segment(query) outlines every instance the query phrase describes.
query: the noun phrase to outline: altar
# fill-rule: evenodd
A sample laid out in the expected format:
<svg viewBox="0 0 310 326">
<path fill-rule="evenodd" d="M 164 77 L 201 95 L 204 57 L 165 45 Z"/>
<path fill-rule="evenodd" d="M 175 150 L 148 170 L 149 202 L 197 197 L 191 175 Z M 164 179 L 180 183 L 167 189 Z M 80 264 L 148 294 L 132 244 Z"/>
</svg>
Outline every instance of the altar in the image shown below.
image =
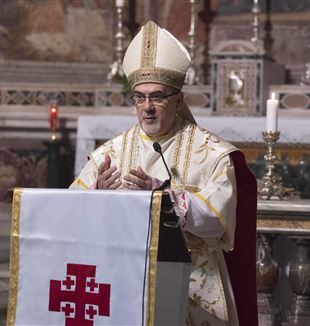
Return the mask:
<svg viewBox="0 0 310 326">
<path fill-rule="evenodd" d="M 257 280 L 259 324 L 266 326 L 273 325 L 277 320 L 281 320 L 283 325 L 295 325 L 294 321 L 301 325 L 305 325 L 309 320 L 307 313 L 303 315 L 309 305 L 309 274 L 307 277 L 308 265 L 307 259 L 310 231 L 309 200 L 293 199 L 286 199 L 282 201 L 268 200 L 259 200 L 257 216 Z M 214 116 L 202 114 L 201 109 L 193 108 L 193 112 L 198 125 L 237 145 L 244 151 L 250 167 L 255 174 L 255 166 L 260 168 L 257 178 L 261 176 L 265 171 L 262 157 L 266 152 L 265 144 L 262 137 L 262 133 L 266 128 L 266 117 L 242 117 Z M 76 177 L 87 161 L 87 155 L 103 142 L 121 133 L 137 123 L 137 119 L 129 109 L 126 115 L 121 115 L 83 116 L 78 118 L 77 127 L 75 171 Z M 279 142 L 277 143 L 279 160 L 278 167 L 282 167 L 289 162 L 295 166 L 295 179 L 307 181 L 307 174 L 296 174 L 296 170 L 302 170 L 301 160 L 306 165 L 310 152 L 310 131 L 308 127 L 309 122 L 307 118 L 300 116 L 289 116 L 284 114 L 279 117 L 278 126 L 281 133 Z M 288 182 L 287 173 L 284 177 L 284 181 Z M 277 170 L 283 172 L 286 168 Z M 308 191 L 302 195 L 308 196 Z"/>
<path fill-rule="evenodd" d="M 260 178 L 264 172 L 264 163 L 263 156 L 266 151 L 264 142 L 262 137 L 262 133 L 266 128 L 266 117 L 242 117 L 214 116 L 202 115 L 201 110 L 193 108 L 193 112 L 198 125 L 209 130 L 224 139 L 231 142 L 244 151 L 247 161 L 256 177 Z M 309 167 L 306 159 L 310 154 L 310 135 L 309 122 L 307 117 L 295 117 L 284 115 L 279 118 L 280 139 L 276 145 L 276 152 L 279 157 L 279 163 L 277 168 L 281 170 L 280 174 L 284 173 L 283 178 L 289 188 L 294 183 L 299 182 L 303 185 L 297 185 L 298 191 L 300 189 L 307 194 L 303 197 L 310 198 L 310 189 L 304 185 L 304 174 L 299 176 L 298 171 L 303 171 L 300 168 L 300 162 L 304 162 L 302 166 L 309 173 Z M 110 114 L 99 116 L 82 116 L 78 118 L 77 127 L 76 145 L 75 166 L 74 173 L 76 177 L 79 173 L 87 161 L 87 157 L 98 145 L 111 138 L 116 136 L 137 123 L 137 118 L 128 110 L 126 115 L 115 115 Z"/>
</svg>

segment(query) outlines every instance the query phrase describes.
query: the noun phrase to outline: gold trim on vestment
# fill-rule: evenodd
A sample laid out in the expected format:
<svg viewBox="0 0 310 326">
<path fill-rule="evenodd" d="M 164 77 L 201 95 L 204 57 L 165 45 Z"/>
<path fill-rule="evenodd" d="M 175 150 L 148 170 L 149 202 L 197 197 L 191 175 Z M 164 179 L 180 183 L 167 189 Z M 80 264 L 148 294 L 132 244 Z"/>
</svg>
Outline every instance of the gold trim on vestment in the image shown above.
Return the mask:
<svg viewBox="0 0 310 326">
<path fill-rule="evenodd" d="M 187 184 L 186 185 L 180 184 L 176 182 L 172 181 L 172 189 L 176 191 L 184 191 L 184 190 L 188 191 L 192 193 L 195 193 L 201 191 L 201 189 L 199 187 Z"/>
<path fill-rule="evenodd" d="M 217 218 L 221 223 L 223 226 L 225 225 L 223 219 L 223 218 L 215 207 L 209 202 L 207 198 L 204 197 L 201 193 L 197 192 L 192 194 L 196 196 L 200 199 L 205 203 Z"/>
<path fill-rule="evenodd" d="M 140 138 L 144 139 L 142 140 L 147 140 L 151 141 L 154 139 L 152 138 L 151 137 L 146 135 L 146 134 L 141 133 L 139 134 Z"/>
<path fill-rule="evenodd" d="M 198 306 L 206 311 L 217 319 L 227 322 L 228 321 L 227 306 L 227 302 L 225 296 L 225 292 L 222 281 L 223 276 L 219 268 L 215 268 L 220 266 L 221 248 L 216 245 L 212 246 L 206 241 L 188 232 L 185 232 L 185 236 L 191 253 L 193 266 L 190 279 L 190 288 L 198 284 L 203 284 L 205 290 L 209 294 L 205 295 L 202 295 L 200 286 L 189 293 L 189 299 L 192 300 L 190 304 L 194 310 Z M 201 260 L 202 257 L 206 257 L 208 254 L 208 258 Z M 214 288 L 214 278 L 217 285 Z"/>
<path fill-rule="evenodd" d="M 136 168 L 137 154 L 138 156 L 137 150 L 138 152 L 138 145 L 137 147 L 139 131 L 140 129 L 139 124 L 137 124 L 134 129 L 132 137 L 129 151 L 130 159 L 129 157 L 128 169 L 128 173 L 131 168 Z"/>
<path fill-rule="evenodd" d="M 85 189 L 89 189 L 89 188 L 83 180 L 79 178 L 77 178 L 73 183 L 72 185 L 76 185 L 80 186 Z"/>
<path fill-rule="evenodd" d="M 176 143 L 174 155 L 173 160 L 171 167 L 172 173 L 172 184 L 178 182 L 175 180 L 180 180 L 178 172 L 178 168 L 179 162 L 181 155 L 181 150 L 183 142 L 184 135 L 183 134 L 183 130 L 185 125 L 185 121 L 183 120 L 181 120 L 181 125 L 176 138 Z"/>
<path fill-rule="evenodd" d="M 121 172 L 121 176 L 123 176 L 125 174 L 123 170 L 124 167 L 125 153 L 127 147 L 127 143 L 129 130 L 125 132 L 122 139 L 121 152 L 120 162 L 119 171 Z"/>
<path fill-rule="evenodd" d="M 219 287 L 220 289 L 221 297 L 224 303 L 223 306 L 224 321 L 229 321 L 228 318 L 229 318 L 228 314 L 226 297 L 225 296 L 225 291 L 224 291 L 222 279 L 221 274 L 219 268 L 216 272 L 218 280 Z M 213 253 L 214 259 L 217 264 L 217 266 L 220 266 L 219 257 L 219 253 L 220 252 L 216 251 L 214 252 Z M 224 279 L 224 274 L 223 277 Z"/>
<path fill-rule="evenodd" d="M 161 205 L 162 195 L 162 191 L 154 191 L 152 198 L 151 225 L 151 234 L 149 254 L 149 264 L 148 287 L 148 306 L 146 320 L 146 325 L 150 326 L 154 325 L 155 313 L 155 297 L 157 265 L 158 247 L 159 234 L 160 218 Z"/>
<path fill-rule="evenodd" d="M 187 182 L 189 167 L 190 160 L 191 158 L 192 148 L 194 140 L 194 136 L 196 128 L 196 125 L 190 125 L 188 134 L 188 138 L 187 143 L 185 155 L 183 167 L 183 171 L 182 180 L 181 182 L 184 186 Z"/>
<path fill-rule="evenodd" d="M 224 231 L 224 236 L 226 235 L 229 239 L 230 242 L 230 237 L 229 233 L 227 229 L 227 225 L 225 223 L 223 218 L 215 207 L 211 204 L 209 200 L 203 196 L 200 192 L 195 192 L 192 194 L 196 196 L 200 199 L 208 206 L 211 211 L 219 221 L 223 227 Z"/>
<path fill-rule="evenodd" d="M 171 133 L 167 133 L 162 135 L 154 136 L 149 136 L 141 132 L 141 128 L 140 127 L 140 131 L 139 135 L 142 140 L 153 141 L 151 142 L 159 141 L 165 139 L 166 139 L 170 136 L 169 135 L 171 136 Z"/>
<path fill-rule="evenodd" d="M 108 141 L 102 145 L 96 148 L 93 152 L 88 155 L 89 160 L 93 163 L 96 169 L 97 170 L 98 170 L 102 162 L 105 161 L 105 156 L 102 161 L 100 160 L 98 161 L 97 159 L 97 155 L 104 156 L 108 155 L 112 158 L 111 159 L 115 158 L 115 151 L 113 148 L 113 142 L 110 140 Z M 98 164 L 97 165 L 97 160 L 98 162 Z M 109 149 L 106 148 L 109 147 Z"/>
<path fill-rule="evenodd" d="M 21 199 L 23 188 L 15 188 L 14 191 L 13 197 L 11 221 L 12 223 L 11 227 L 10 250 L 10 268 L 9 295 L 7 316 L 7 320 L 6 325 L 10 326 L 15 324 L 17 303 L 18 289 L 19 263 L 19 253 L 20 221 Z"/>
<path fill-rule="evenodd" d="M 230 146 L 233 147 L 229 149 L 224 152 L 217 157 L 212 166 L 209 170 L 209 172 L 206 178 L 206 182 L 208 182 L 208 181 L 212 175 L 217 165 L 222 158 L 226 156 L 235 151 L 238 151 L 238 149 L 232 145 Z"/>
</svg>

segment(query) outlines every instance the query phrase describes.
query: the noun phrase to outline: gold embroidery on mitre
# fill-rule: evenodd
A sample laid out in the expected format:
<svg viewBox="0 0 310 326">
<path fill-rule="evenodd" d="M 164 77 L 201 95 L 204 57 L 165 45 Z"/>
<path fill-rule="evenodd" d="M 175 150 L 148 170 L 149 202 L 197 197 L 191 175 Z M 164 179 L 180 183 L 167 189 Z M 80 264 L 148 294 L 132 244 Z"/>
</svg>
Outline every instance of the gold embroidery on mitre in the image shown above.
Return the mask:
<svg viewBox="0 0 310 326">
<path fill-rule="evenodd" d="M 154 67 L 155 65 L 156 58 L 157 38 L 158 27 L 154 22 L 150 21 L 144 26 L 143 30 L 143 34 L 141 59 L 141 63 L 140 67 L 143 68 L 150 67 Z"/>
<path fill-rule="evenodd" d="M 143 27 L 142 43 L 140 68 L 127 76 L 128 81 L 132 89 L 138 84 L 145 83 L 158 83 L 173 87 L 179 89 L 183 86 L 186 74 L 185 73 L 172 70 L 164 68 L 156 67 L 157 45 L 158 31 L 158 27 L 154 22 L 150 21 Z"/>
<path fill-rule="evenodd" d="M 163 68 L 154 67 L 152 68 L 142 68 L 135 71 L 128 75 L 128 81 L 133 89 L 137 84 L 144 83 L 153 83 L 151 82 L 163 84 L 177 89 L 181 89 L 184 83 L 185 75 L 184 73 L 171 70 Z"/>
</svg>

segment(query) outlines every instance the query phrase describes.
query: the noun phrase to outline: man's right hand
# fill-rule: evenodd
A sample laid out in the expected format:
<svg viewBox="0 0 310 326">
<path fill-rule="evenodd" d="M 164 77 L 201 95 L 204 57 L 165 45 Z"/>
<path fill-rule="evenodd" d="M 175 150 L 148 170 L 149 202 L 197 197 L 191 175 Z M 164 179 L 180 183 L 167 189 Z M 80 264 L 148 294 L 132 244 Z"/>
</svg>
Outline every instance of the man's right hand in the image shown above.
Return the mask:
<svg viewBox="0 0 310 326">
<path fill-rule="evenodd" d="M 97 184 L 97 189 L 116 189 L 121 186 L 121 181 L 119 180 L 120 174 L 120 172 L 116 172 L 118 167 L 114 166 L 111 167 L 111 159 L 109 155 L 106 155 L 105 158 L 104 162 L 100 165 L 98 169 Z"/>
</svg>

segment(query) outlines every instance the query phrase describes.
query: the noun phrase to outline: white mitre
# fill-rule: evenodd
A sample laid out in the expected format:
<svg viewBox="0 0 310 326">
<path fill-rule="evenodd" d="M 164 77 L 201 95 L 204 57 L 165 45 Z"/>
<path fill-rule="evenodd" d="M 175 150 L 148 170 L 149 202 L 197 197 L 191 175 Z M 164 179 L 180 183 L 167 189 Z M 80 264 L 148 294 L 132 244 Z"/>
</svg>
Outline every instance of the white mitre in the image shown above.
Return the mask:
<svg viewBox="0 0 310 326">
<path fill-rule="evenodd" d="M 123 60 L 123 69 L 125 74 L 132 89 L 136 86 L 143 83 L 159 83 L 181 90 L 183 86 L 187 71 L 191 61 L 190 55 L 184 45 L 165 29 L 161 28 L 153 22 L 149 20 L 141 29 L 131 42 L 128 47 Z M 190 121 L 196 123 L 185 103 L 178 114 Z"/>
<path fill-rule="evenodd" d="M 139 84 L 149 82 L 154 82 L 164 84 L 178 89 L 182 88 L 188 67 L 191 61 L 190 56 L 187 50 L 175 37 L 166 30 L 161 28 L 153 22 L 149 21 L 143 26 L 138 34 L 134 38 L 129 45 L 125 54 L 123 62 L 123 70 L 132 88 Z"/>
</svg>

